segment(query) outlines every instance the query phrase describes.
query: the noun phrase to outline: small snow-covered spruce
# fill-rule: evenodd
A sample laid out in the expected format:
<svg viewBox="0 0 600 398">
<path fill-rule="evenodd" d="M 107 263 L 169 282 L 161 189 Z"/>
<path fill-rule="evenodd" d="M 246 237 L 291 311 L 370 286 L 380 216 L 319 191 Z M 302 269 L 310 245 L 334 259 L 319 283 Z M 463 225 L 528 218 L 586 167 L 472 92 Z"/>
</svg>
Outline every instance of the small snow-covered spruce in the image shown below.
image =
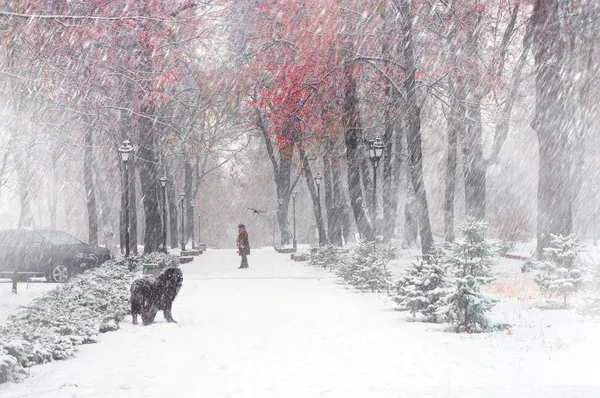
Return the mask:
<svg viewBox="0 0 600 398">
<path fill-rule="evenodd" d="M 544 261 L 539 264 L 539 268 L 535 280 L 542 291 L 550 296 L 557 294 L 562 295 L 564 308 L 567 306 L 567 299 L 568 295 L 579 290 L 582 285 L 582 272 L 578 267 L 576 261 L 580 247 L 578 241 L 579 237 L 573 233 L 565 237 L 561 235 L 552 235 L 552 240 L 549 247 L 544 249 Z"/>
<path fill-rule="evenodd" d="M 447 279 L 445 266 L 438 257 L 430 256 L 425 260 L 413 263 L 406 271 L 401 280 L 396 283 L 396 294 L 393 299 L 399 305 L 400 309 L 410 311 L 414 318 L 417 312 L 421 313 L 425 317 L 424 320 L 428 322 L 437 322 L 442 321 L 444 317 L 438 314 L 439 308 L 443 298 L 449 294 L 449 283 Z"/>
<path fill-rule="evenodd" d="M 342 260 L 337 270 L 337 274 L 346 282 L 362 290 L 369 290 L 373 292 L 388 292 L 392 284 L 392 276 L 390 272 L 387 268 L 387 264 L 395 257 L 395 250 L 389 244 L 384 244 L 361 242 L 359 246 L 348 256 Z"/>
<path fill-rule="evenodd" d="M 494 307 L 496 301 L 483 296 L 480 290 L 481 285 L 491 283 L 494 279 L 490 277 L 492 264 L 492 247 L 485 239 L 485 235 L 487 224 L 480 220 L 467 219 L 466 223 L 461 229 L 465 239 L 454 244 L 452 256 L 448 260 L 449 266 L 452 273 L 456 277 L 452 291 L 444 299 L 444 306 L 440 307 L 438 314 L 446 316 L 452 325 L 452 330 L 459 332 L 481 332 L 491 329 L 485 314 Z"/>
<path fill-rule="evenodd" d="M 453 254 L 449 259 L 450 264 L 455 275 L 471 275 L 475 277 L 486 277 L 490 275 L 491 269 L 494 263 L 492 259 L 494 255 L 494 247 L 484 239 L 487 227 L 487 223 L 482 220 L 468 219 L 460 229 L 465 239 L 454 243 L 452 247 Z"/>
<path fill-rule="evenodd" d="M 590 279 L 586 281 L 586 293 L 587 297 L 584 298 L 584 302 L 583 306 L 579 308 L 579 313 L 582 315 L 595 317 L 600 315 L 600 263 L 592 265 L 594 266 L 591 269 L 590 275 Z"/>
<path fill-rule="evenodd" d="M 485 314 L 494 307 L 495 301 L 482 296 L 480 289 L 481 284 L 492 282 L 492 278 L 475 277 L 471 275 L 465 275 L 464 277 L 455 279 L 455 286 L 451 294 L 445 297 L 446 307 L 440 309 L 440 313 L 446 316 L 452 325 L 452 330 L 459 332 L 482 332 L 490 329 L 490 324 Z"/>
</svg>

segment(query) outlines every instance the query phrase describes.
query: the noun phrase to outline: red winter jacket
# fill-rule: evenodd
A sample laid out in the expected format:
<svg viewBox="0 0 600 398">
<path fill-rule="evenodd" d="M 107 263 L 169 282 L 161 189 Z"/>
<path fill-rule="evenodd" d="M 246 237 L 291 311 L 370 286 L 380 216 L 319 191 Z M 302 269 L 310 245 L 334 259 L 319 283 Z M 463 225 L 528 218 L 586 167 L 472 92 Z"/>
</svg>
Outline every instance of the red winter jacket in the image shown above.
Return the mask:
<svg viewBox="0 0 600 398">
<path fill-rule="evenodd" d="M 248 234 L 245 228 L 239 228 L 238 235 L 236 241 L 237 246 L 238 248 L 238 252 L 240 256 L 244 254 L 246 255 L 250 255 L 250 245 L 249 241 Z"/>
</svg>

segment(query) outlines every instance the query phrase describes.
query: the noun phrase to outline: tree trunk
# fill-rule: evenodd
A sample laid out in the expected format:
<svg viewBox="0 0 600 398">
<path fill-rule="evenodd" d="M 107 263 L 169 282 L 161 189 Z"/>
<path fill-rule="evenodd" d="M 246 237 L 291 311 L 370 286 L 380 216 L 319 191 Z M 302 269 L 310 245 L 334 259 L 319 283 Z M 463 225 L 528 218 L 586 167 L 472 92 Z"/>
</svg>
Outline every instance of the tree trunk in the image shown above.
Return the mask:
<svg viewBox="0 0 600 398">
<path fill-rule="evenodd" d="M 385 149 L 383 163 L 383 186 L 382 193 L 383 215 L 382 235 L 385 242 L 389 241 L 394 237 L 397 216 L 398 198 L 401 179 L 402 151 L 402 130 L 399 124 L 398 115 L 394 115 L 394 111 L 402 102 L 399 94 L 389 82 L 384 89 L 386 100 L 384 111 L 384 137 Z M 397 45 L 399 38 L 399 33 L 395 19 L 396 13 L 392 10 L 393 5 L 389 3 L 381 7 L 381 16 L 383 20 L 383 31 L 389 33 L 382 36 L 382 55 L 386 58 L 392 59 L 398 55 Z"/>
<path fill-rule="evenodd" d="M 313 211 L 319 234 L 319 244 L 324 246 L 327 242 L 327 237 L 322 215 L 322 210 L 314 180 L 308 158 L 305 151 L 299 143 L 299 154 L 302 161 L 302 165 L 307 185 L 313 204 Z"/>
<path fill-rule="evenodd" d="M 325 144 L 325 153 L 323 156 L 323 168 L 324 172 L 323 185 L 325 196 L 325 212 L 327 215 L 327 234 L 329 242 L 337 246 L 341 246 L 342 237 L 341 236 L 341 229 L 340 218 L 338 213 L 338 209 L 335 203 L 333 185 L 334 185 L 332 165 L 331 143 L 329 139 Z"/>
<path fill-rule="evenodd" d="M 412 247 L 416 245 L 419 234 L 419 229 L 418 210 L 417 201 L 412 180 L 410 168 L 406 168 L 406 189 L 404 213 L 404 217 L 405 223 L 404 222 L 403 245 L 407 248 Z"/>
<path fill-rule="evenodd" d="M 276 176 L 276 183 L 278 203 L 277 212 L 277 219 L 280 232 L 280 245 L 286 245 L 290 243 L 290 232 L 288 216 L 289 205 L 291 194 L 291 164 L 293 152 L 293 148 L 289 150 L 289 154 L 287 150 L 280 151 L 278 172 Z"/>
<path fill-rule="evenodd" d="M 383 238 L 386 242 L 391 240 L 395 233 L 395 229 L 397 217 L 398 201 L 399 190 L 401 178 L 402 162 L 402 132 L 399 124 L 397 120 L 392 114 L 391 110 L 397 108 L 401 100 L 395 92 L 391 94 L 391 87 L 387 87 L 386 92 L 391 102 L 386 106 L 385 117 L 385 125 L 384 142 L 386 147 L 383 165 L 383 190 L 382 194 L 383 210 Z"/>
<path fill-rule="evenodd" d="M 567 114 L 566 103 L 570 97 L 569 90 L 571 82 L 566 81 L 568 64 L 566 53 L 568 49 L 565 39 L 559 2 L 536 0 L 532 18 L 534 32 L 533 49 L 535 64 L 536 108 L 532 127 L 537 133 L 539 144 L 539 164 L 537 226 L 537 257 L 542 258 L 543 249 L 549 246 L 552 234 L 562 234 L 566 236 L 572 232 L 571 194 L 571 181 L 570 176 L 571 166 L 569 137 L 571 116 Z"/>
<path fill-rule="evenodd" d="M 474 95 L 467 99 L 467 107 L 466 105 L 467 119 L 466 130 L 462 140 L 462 149 L 464 161 L 464 180 L 466 216 L 474 219 L 481 220 L 485 220 L 486 194 L 486 165 L 483 158 L 482 137 L 481 112 L 481 98 Z"/>
<path fill-rule="evenodd" d="M 349 206 L 346 194 L 346 190 L 343 181 L 343 164 L 342 166 L 343 155 L 341 155 L 343 143 L 341 139 L 341 135 L 337 135 L 329 141 L 331 145 L 328 150 L 330 155 L 329 159 L 331 166 L 331 178 L 333 207 L 335 210 L 331 218 L 329 216 L 329 209 L 327 218 L 328 226 L 332 223 L 332 231 L 333 235 L 328 235 L 328 239 L 330 243 L 337 246 L 341 246 L 351 240 L 352 230 L 352 225 Z"/>
<path fill-rule="evenodd" d="M 331 159 L 332 171 L 333 191 L 334 205 L 336 209 L 336 216 L 338 219 L 334 222 L 339 225 L 336 229 L 336 234 L 342 234 L 338 240 L 337 236 L 335 241 L 331 242 L 336 245 L 341 245 L 350 241 L 352 233 L 352 227 L 350 211 L 342 176 L 343 171 L 341 162 L 342 158 L 340 154 L 340 147 L 342 144 L 339 139 L 339 135 L 334 146 L 334 154 Z"/>
<path fill-rule="evenodd" d="M 96 167 L 96 186 L 98 194 L 99 226 L 100 233 L 99 240 L 104 243 L 107 248 L 113 250 L 115 244 L 114 221 L 112 216 L 114 207 L 113 197 L 114 183 L 112 180 L 112 170 L 114 170 L 113 151 L 96 151 L 95 161 L 103 165 L 103 167 Z"/>
<path fill-rule="evenodd" d="M 121 201 L 119 216 L 119 237 L 121 255 L 125 253 L 126 227 L 126 209 L 127 193 L 126 195 L 127 177 L 128 179 L 127 171 L 122 162 L 120 156 L 118 161 L 121 179 L 120 178 L 121 186 L 121 191 L 120 203 Z"/>
<path fill-rule="evenodd" d="M 19 228 L 26 227 L 34 227 L 35 225 L 34 218 L 32 213 L 31 204 L 31 199 L 29 191 L 29 185 L 27 181 L 29 181 L 29 170 L 24 170 L 22 171 L 18 170 L 17 173 L 19 180 L 19 193 L 21 208 L 18 225 Z"/>
<path fill-rule="evenodd" d="M 178 192 L 176 192 L 174 176 L 171 167 L 166 172 L 168 180 L 166 192 L 167 192 L 168 222 L 169 220 L 169 233 L 170 245 L 172 249 L 176 249 L 179 245 L 178 235 L 179 236 L 178 221 L 180 217 L 180 209 L 178 206 L 178 199 L 179 197 Z"/>
<path fill-rule="evenodd" d="M 342 172 L 340 161 L 339 148 L 340 143 L 337 136 L 328 138 L 325 144 L 326 153 L 323 159 L 326 184 L 325 187 L 331 198 L 326 200 L 327 214 L 328 242 L 336 246 L 342 246 L 344 242 L 344 212 L 348 211 L 345 193 L 340 173 Z"/>
<path fill-rule="evenodd" d="M 130 186 L 129 184 L 130 194 L 130 240 L 130 249 L 132 254 L 137 255 L 138 253 L 137 247 L 138 245 L 138 228 L 137 205 L 137 190 L 136 179 L 137 163 L 134 156 L 130 158 L 129 170 Z"/>
<path fill-rule="evenodd" d="M 256 120 L 257 126 L 262 134 L 266 150 L 273 167 L 274 179 L 276 186 L 277 196 L 278 202 L 281 200 L 281 204 L 278 203 L 277 218 L 280 230 L 281 244 L 284 245 L 289 244 L 290 240 L 289 222 L 288 221 L 287 212 L 291 195 L 291 169 L 294 150 L 296 143 L 296 134 L 290 131 L 291 126 L 285 126 L 282 136 L 290 136 L 290 139 L 286 146 L 278 149 L 279 161 L 277 160 L 273 144 L 269 135 L 260 110 L 255 107 Z"/>
<path fill-rule="evenodd" d="M 352 75 L 352 67 L 346 67 L 345 74 L 345 84 L 343 110 L 343 123 L 345 131 L 345 141 L 346 147 L 348 186 L 350 198 L 350 203 L 361 239 L 372 241 L 375 239 L 371 224 L 366 213 L 367 203 L 364 199 L 361 187 L 361 162 L 365 157 L 359 152 L 363 148 L 360 142 L 362 131 L 358 103 L 358 97 L 355 78 Z"/>
<path fill-rule="evenodd" d="M 364 197 L 366 201 L 367 206 L 370 217 L 374 235 L 376 235 L 376 216 L 375 211 L 376 207 L 373 198 L 374 181 L 372 175 L 372 166 L 367 156 L 368 152 L 368 145 L 370 144 L 364 142 L 364 139 L 360 139 L 358 147 L 358 153 L 360 168 L 360 173 L 362 177 Z M 362 132 L 360 132 L 360 136 L 362 136 Z M 356 109 L 360 112 L 359 108 Z"/>
<path fill-rule="evenodd" d="M 278 223 L 280 231 L 280 244 L 284 246 L 290 244 L 290 232 L 288 216 L 289 208 L 290 196 L 290 192 L 282 197 L 282 203 L 278 203 L 277 216 Z"/>
<path fill-rule="evenodd" d="M 137 153 L 139 157 L 139 169 L 142 192 L 144 198 L 143 202 L 145 218 L 144 249 L 144 253 L 149 253 L 159 251 L 162 238 L 162 221 L 159 204 L 161 187 L 158 180 L 160 173 L 157 152 L 155 148 L 155 132 L 152 120 L 142 117 L 139 122 L 139 140 L 140 144 L 137 149 Z M 152 110 L 146 110 L 145 114 L 155 114 Z"/>
<path fill-rule="evenodd" d="M 93 175 L 94 156 L 93 151 L 93 130 L 91 124 L 85 124 L 84 141 L 83 172 L 85 190 L 86 190 L 88 221 L 88 243 L 91 245 L 98 245 L 98 218 L 96 204 L 96 199 Z"/>
<path fill-rule="evenodd" d="M 185 235 L 184 240 L 186 244 L 190 241 L 192 234 L 192 228 L 194 213 L 194 209 L 191 205 L 191 202 L 195 201 L 194 190 L 194 165 L 187 154 L 184 160 L 184 183 L 185 201 L 184 205 L 185 211 L 185 225 L 184 229 Z"/>
<path fill-rule="evenodd" d="M 411 178 L 417 201 L 419 221 L 419 228 L 421 240 L 421 249 L 423 254 L 429 254 L 433 246 L 433 238 L 430 223 L 426 193 L 423 176 L 423 159 L 422 154 L 420 109 L 417 98 L 415 77 L 416 73 L 416 64 L 414 58 L 414 46 L 412 32 L 413 20 L 413 16 L 410 9 L 410 0 L 402 0 L 400 10 L 403 19 L 402 23 L 403 35 L 403 53 L 407 64 L 404 85 L 406 100 L 406 110 L 407 146 L 409 154 L 409 168 L 411 172 Z"/>
<path fill-rule="evenodd" d="M 454 242 L 455 236 L 454 220 L 455 214 L 455 202 L 457 158 L 458 137 L 464 137 L 465 121 L 465 102 L 464 98 L 458 91 L 451 88 L 451 106 L 448 112 L 447 148 L 446 169 L 444 206 L 444 232 L 445 242 L 449 243 Z"/>
<path fill-rule="evenodd" d="M 30 154 L 27 150 L 26 152 L 15 156 L 15 161 L 18 183 L 18 189 L 20 201 L 20 212 L 18 224 L 18 228 L 27 227 L 35 227 L 35 223 L 31 205 L 32 179 L 32 173 L 30 167 L 31 163 Z"/>
</svg>

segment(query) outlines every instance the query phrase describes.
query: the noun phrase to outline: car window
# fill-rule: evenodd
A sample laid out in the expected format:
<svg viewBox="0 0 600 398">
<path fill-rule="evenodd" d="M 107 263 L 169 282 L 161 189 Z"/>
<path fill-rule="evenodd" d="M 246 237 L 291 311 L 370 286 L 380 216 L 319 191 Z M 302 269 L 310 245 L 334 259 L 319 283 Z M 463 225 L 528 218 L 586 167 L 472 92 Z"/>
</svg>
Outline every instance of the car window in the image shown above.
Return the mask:
<svg viewBox="0 0 600 398">
<path fill-rule="evenodd" d="M 48 230 L 46 231 L 42 231 L 36 232 L 41 236 L 47 241 L 52 244 L 57 246 L 68 245 L 75 245 L 84 243 L 69 234 L 59 231 Z"/>
</svg>

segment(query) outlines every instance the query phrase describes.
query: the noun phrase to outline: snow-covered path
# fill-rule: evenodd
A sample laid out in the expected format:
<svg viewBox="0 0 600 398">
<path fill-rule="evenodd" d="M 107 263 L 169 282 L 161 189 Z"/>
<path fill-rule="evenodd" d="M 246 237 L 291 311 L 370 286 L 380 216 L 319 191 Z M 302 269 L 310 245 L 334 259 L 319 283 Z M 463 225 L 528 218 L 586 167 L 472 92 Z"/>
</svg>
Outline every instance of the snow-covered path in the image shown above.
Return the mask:
<svg viewBox="0 0 600 398">
<path fill-rule="evenodd" d="M 75 359 L 38 366 L 31 369 L 31 375 L 24 383 L 0 385 L 0 397 L 258 397 L 546 397 L 597 396 L 598 388 L 557 386 L 542 372 L 535 374 L 532 366 L 519 368 L 510 354 L 497 344 L 487 344 L 486 339 L 441 332 L 439 326 L 410 322 L 386 304 L 386 295 L 361 294 L 338 283 L 332 275 L 289 260 L 287 255 L 278 254 L 271 249 L 253 250 L 248 270 L 237 270 L 238 258 L 234 251 L 208 251 L 191 263 L 183 265 L 184 285 L 174 305 L 173 314 L 178 324 L 166 324 L 159 313 L 158 322 L 150 326 L 131 326 L 129 316 L 121 325 L 121 330 L 101 335 L 100 344 L 83 346 Z"/>
</svg>

